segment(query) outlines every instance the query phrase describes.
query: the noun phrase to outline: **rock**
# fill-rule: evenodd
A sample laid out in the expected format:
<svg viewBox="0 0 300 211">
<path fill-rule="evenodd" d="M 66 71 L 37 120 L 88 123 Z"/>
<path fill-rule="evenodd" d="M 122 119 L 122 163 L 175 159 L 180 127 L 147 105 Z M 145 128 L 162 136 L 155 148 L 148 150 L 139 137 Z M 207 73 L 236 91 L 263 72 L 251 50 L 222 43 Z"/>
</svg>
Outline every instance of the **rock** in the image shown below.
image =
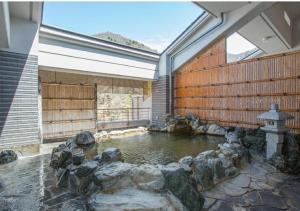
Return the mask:
<svg viewBox="0 0 300 211">
<path fill-rule="evenodd" d="M 232 155 L 231 156 L 232 162 L 235 167 L 240 167 L 241 165 L 241 159 L 243 159 L 239 156 L 240 155 L 236 153 Z"/>
<path fill-rule="evenodd" d="M 223 164 L 221 160 L 222 159 L 216 158 L 214 159 L 208 159 L 208 166 L 213 169 L 214 177 L 214 182 L 215 184 L 221 180 L 225 177 L 225 167 L 224 169 Z"/>
<path fill-rule="evenodd" d="M 18 157 L 16 153 L 12 150 L 4 150 L 0 152 L 0 164 L 4 164 L 12 162 L 18 159 Z"/>
<path fill-rule="evenodd" d="M 102 159 L 102 156 L 101 155 L 97 155 L 93 157 L 93 160 L 99 162 L 100 163 Z"/>
<path fill-rule="evenodd" d="M 110 131 L 109 134 L 111 136 L 120 136 L 125 134 L 125 131 L 121 130 L 112 130 L 114 131 Z"/>
<path fill-rule="evenodd" d="M 88 131 L 87 131 L 80 133 L 76 135 L 75 140 L 75 142 L 77 145 L 84 146 L 90 145 L 95 143 L 95 139 L 92 133 Z"/>
<path fill-rule="evenodd" d="M 74 171 L 70 171 L 68 178 L 68 186 L 73 193 L 79 193 L 80 182 L 80 178 L 76 175 Z"/>
<path fill-rule="evenodd" d="M 199 120 L 197 119 L 198 120 L 191 121 L 190 124 L 189 124 L 192 130 L 196 130 L 199 126 Z"/>
<path fill-rule="evenodd" d="M 175 124 L 171 124 L 167 126 L 166 129 L 168 133 L 174 133 L 175 131 Z"/>
<path fill-rule="evenodd" d="M 109 136 L 108 132 L 104 131 L 102 131 L 95 134 L 95 136 L 96 139 L 105 139 L 109 138 Z"/>
<path fill-rule="evenodd" d="M 226 169 L 232 167 L 233 165 L 232 160 L 230 159 L 231 158 L 226 156 L 222 153 L 221 152 L 218 156 L 220 159 L 222 163 L 224 168 Z"/>
<path fill-rule="evenodd" d="M 123 189 L 116 192 L 112 194 L 107 194 L 99 193 L 92 195 L 88 201 L 89 210 L 99 211 L 106 210 L 114 210 L 118 211 L 125 210 L 129 211 L 140 210 L 149 210 L 153 211 L 168 210 L 175 210 L 165 197 L 160 194 L 143 191 L 132 188 Z"/>
<path fill-rule="evenodd" d="M 77 175 L 75 174 L 78 172 L 70 171 L 68 178 L 68 186 L 71 191 L 72 192 L 80 195 L 85 194 L 83 195 L 88 195 L 95 191 L 92 178 L 92 175 L 89 175 L 84 177 L 80 177 Z"/>
<path fill-rule="evenodd" d="M 81 177 L 86 177 L 94 172 L 94 171 L 97 167 L 98 163 L 97 161 L 88 161 L 82 164 L 76 169 L 75 173 L 77 176 L 83 178 Z"/>
<path fill-rule="evenodd" d="M 185 117 L 187 124 L 193 129 L 191 130 L 196 130 L 199 126 L 200 122 L 199 118 L 194 115 L 195 114 L 190 113 Z"/>
<path fill-rule="evenodd" d="M 192 169 L 193 160 L 192 156 L 186 156 L 182 158 L 181 158 L 178 163 L 179 163 L 180 167 L 181 167 L 186 171 L 191 171 Z"/>
<path fill-rule="evenodd" d="M 79 165 L 84 161 L 85 157 L 85 155 L 82 149 L 78 148 L 76 150 L 75 148 L 72 152 L 72 161 L 74 165 Z"/>
<path fill-rule="evenodd" d="M 115 148 L 107 148 L 109 149 L 105 149 L 102 154 L 101 158 L 101 162 L 107 162 L 107 163 L 119 161 L 123 161 L 122 155 L 119 149 Z"/>
<path fill-rule="evenodd" d="M 254 153 L 254 154 L 258 153 L 260 154 L 265 152 L 266 145 L 265 132 L 259 129 L 254 130 L 252 129 L 237 129 L 238 133 L 241 138 L 241 142 L 243 146 L 250 150 L 250 152 Z"/>
<path fill-rule="evenodd" d="M 237 175 L 239 174 L 237 173 L 239 173 L 237 168 L 235 167 L 231 167 L 226 169 L 225 170 L 225 176 L 228 177 L 233 177 Z"/>
<path fill-rule="evenodd" d="M 194 159 L 194 175 L 193 175 L 198 185 L 200 185 L 201 190 L 202 189 L 206 189 L 210 187 L 214 184 L 214 172 L 212 168 L 208 166 L 208 159 L 207 159 L 203 157 L 202 158 L 198 157 Z"/>
<path fill-rule="evenodd" d="M 99 167 L 94 174 L 93 180 L 96 185 L 100 186 L 101 190 L 106 191 L 111 191 L 120 189 L 132 185 L 132 181 L 130 177 L 130 170 L 137 165 L 127 163 L 117 162 L 112 162 L 114 163 L 107 164 Z"/>
<path fill-rule="evenodd" d="M 177 164 L 169 164 L 161 170 L 163 175 L 164 175 L 165 181 L 165 188 L 167 189 L 174 194 L 188 210 L 201 210 L 204 204 L 204 199 L 201 194 L 196 188 L 196 185 L 194 181 L 188 175 L 183 168 L 182 168 Z"/>
<path fill-rule="evenodd" d="M 197 155 L 195 159 L 200 159 L 204 158 L 206 159 L 210 158 L 214 158 L 218 155 L 217 154 L 215 150 L 209 150 L 202 152 Z"/>
<path fill-rule="evenodd" d="M 190 112 L 190 113 L 187 114 L 185 118 L 190 121 L 194 121 L 198 120 L 198 119 L 194 114 Z"/>
<path fill-rule="evenodd" d="M 181 165 L 182 164 L 189 166 L 191 166 L 193 164 L 193 160 L 192 156 L 186 156 L 182 158 L 181 158 L 178 163 Z"/>
<path fill-rule="evenodd" d="M 57 180 L 56 185 L 60 187 L 67 187 L 68 185 L 68 181 L 69 171 L 68 169 L 60 168 L 56 171 L 56 176 Z"/>
<path fill-rule="evenodd" d="M 226 133 L 225 137 L 227 142 L 230 144 L 236 143 L 240 143 L 240 138 L 239 138 L 237 133 L 235 132 L 229 132 L 227 133 Z"/>
<path fill-rule="evenodd" d="M 79 199 L 81 198 L 75 198 L 77 199 L 67 200 L 64 202 L 62 204 L 61 208 L 58 210 L 63 211 L 88 211 L 87 207 L 86 206 L 85 200 Z"/>
<path fill-rule="evenodd" d="M 62 148 L 54 148 L 51 157 L 50 166 L 55 169 L 61 168 L 65 168 L 71 163 L 72 155 L 71 151 L 66 147 Z M 57 151 L 60 150 L 62 151 Z"/>
<path fill-rule="evenodd" d="M 222 153 L 226 156 L 230 156 L 235 153 L 235 150 L 234 150 L 232 145 L 227 143 L 223 143 L 225 144 L 219 144 L 218 146 L 221 152 Z"/>
<path fill-rule="evenodd" d="M 137 166 L 131 169 L 130 174 L 131 179 L 135 185 L 136 184 L 140 189 L 146 190 L 150 190 L 155 191 L 157 192 L 162 190 L 164 186 L 164 178 L 160 169 L 152 165 L 148 164 L 142 164 L 144 165 Z"/>
<path fill-rule="evenodd" d="M 185 121 L 185 117 L 184 117 L 180 115 L 175 115 L 174 119 L 177 121 Z"/>
<path fill-rule="evenodd" d="M 148 128 L 149 131 L 153 132 L 157 132 L 161 131 L 161 127 L 160 127 L 157 125 L 151 124 Z"/>
<path fill-rule="evenodd" d="M 163 127 L 158 131 L 161 132 L 168 132 L 168 127 Z"/>
<path fill-rule="evenodd" d="M 69 148 L 71 150 L 72 150 L 77 147 L 77 143 L 76 145 L 74 138 L 69 138 L 65 144 L 65 146 Z"/>
<path fill-rule="evenodd" d="M 202 125 L 200 126 L 194 130 L 194 134 L 198 135 L 202 134 L 206 134 L 207 130 L 208 130 L 208 126 L 206 125 Z"/>
<path fill-rule="evenodd" d="M 226 130 L 222 127 L 216 124 L 213 124 L 209 125 L 209 126 L 206 132 L 207 134 L 214 135 L 225 136 L 226 132 Z"/>
</svg>

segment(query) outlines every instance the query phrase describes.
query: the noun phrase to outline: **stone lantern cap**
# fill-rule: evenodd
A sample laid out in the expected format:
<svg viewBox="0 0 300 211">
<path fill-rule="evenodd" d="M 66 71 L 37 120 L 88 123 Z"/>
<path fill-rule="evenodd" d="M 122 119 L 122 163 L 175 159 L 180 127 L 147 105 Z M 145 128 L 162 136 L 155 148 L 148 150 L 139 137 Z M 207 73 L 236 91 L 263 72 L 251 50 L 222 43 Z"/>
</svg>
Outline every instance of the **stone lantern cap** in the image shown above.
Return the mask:
<svg viewBox="0 0 300 211">
<path fill-rule="evenodd" d="M 292 119 L 294 118 L 293 116 L 289 114 L 284 112 L 280 112 L 279 109 L 278 104 L 273 103 L 272 105 L 271 103 L 271 109 L 267 112 L 260 114 L 257 118 L 265 120 L 266 120 L 283 121 L 288 119 Z"/>
</svg>

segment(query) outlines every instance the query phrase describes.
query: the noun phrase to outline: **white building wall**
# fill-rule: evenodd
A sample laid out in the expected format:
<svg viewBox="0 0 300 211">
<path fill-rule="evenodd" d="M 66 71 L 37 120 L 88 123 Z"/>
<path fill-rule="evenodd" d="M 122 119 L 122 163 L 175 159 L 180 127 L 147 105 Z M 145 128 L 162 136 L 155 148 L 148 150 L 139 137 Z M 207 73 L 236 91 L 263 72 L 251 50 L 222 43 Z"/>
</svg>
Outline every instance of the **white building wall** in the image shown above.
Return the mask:
<svg viewBox="0 0 300 211">
<path fill-rule="evenodd" d="M 147 57 L 143 55 L 135 54 L 113 49 L 111 50 L 101 49 L 100 45 L 83 44 L 79 42 L 65 40 L 58 37 L 53 38 L 45 35 L 40 35 L 39 46 L 39 68 L 43 69 L 59 71 L 66 71 L 84 74 L 90 74 L 114 77 L 128 78 L 144 80 L 153 80 L 156 73 L 159 56 L 155 56 Z"/>
</svg>

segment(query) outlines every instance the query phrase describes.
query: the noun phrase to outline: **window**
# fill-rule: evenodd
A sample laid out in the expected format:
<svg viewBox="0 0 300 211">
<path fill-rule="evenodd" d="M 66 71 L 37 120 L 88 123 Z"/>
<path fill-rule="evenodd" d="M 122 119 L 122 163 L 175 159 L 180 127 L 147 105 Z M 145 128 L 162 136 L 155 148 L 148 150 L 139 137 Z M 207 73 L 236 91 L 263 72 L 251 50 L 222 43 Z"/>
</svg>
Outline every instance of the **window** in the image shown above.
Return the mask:
<svg viewBox="0 0 300 211">
<path fill-rule="evenodd" d="M 237 33 L 234 33 L 226 39 L 226 47 L 227 59 L 227 63 L 229 63 L 247 59 L 256 57 L 261 55 L 263 52 L 258 48 L 250 42 L 243 37 Z"/>
</svg>

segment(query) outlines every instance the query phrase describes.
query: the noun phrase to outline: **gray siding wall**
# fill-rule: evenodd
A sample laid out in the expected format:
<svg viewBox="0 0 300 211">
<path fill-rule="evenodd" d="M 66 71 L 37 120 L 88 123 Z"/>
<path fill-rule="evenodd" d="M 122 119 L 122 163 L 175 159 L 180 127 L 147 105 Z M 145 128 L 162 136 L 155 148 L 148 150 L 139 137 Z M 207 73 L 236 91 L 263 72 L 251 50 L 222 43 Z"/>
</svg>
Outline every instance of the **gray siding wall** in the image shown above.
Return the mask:
<svg viewBox="0 0 300 211">
<path fill-rule="evenodd" d="M 160 76 L 158 80 L 153 82 L 152 91 L 152 124 L 161 125 L 166 122 L 165 121 L 167 114 L 168 116 L 169 110 L 169 77 L 170 76 L 166 75 L 164 76 Z"/>
<path fill-rule="evenodd" d="M 38 65 L 37 56 L 28 55 L 2 51 L 0 51 L 0 146 L 31 144 L 39 143 L 38 110 Z"/>
</svg>

